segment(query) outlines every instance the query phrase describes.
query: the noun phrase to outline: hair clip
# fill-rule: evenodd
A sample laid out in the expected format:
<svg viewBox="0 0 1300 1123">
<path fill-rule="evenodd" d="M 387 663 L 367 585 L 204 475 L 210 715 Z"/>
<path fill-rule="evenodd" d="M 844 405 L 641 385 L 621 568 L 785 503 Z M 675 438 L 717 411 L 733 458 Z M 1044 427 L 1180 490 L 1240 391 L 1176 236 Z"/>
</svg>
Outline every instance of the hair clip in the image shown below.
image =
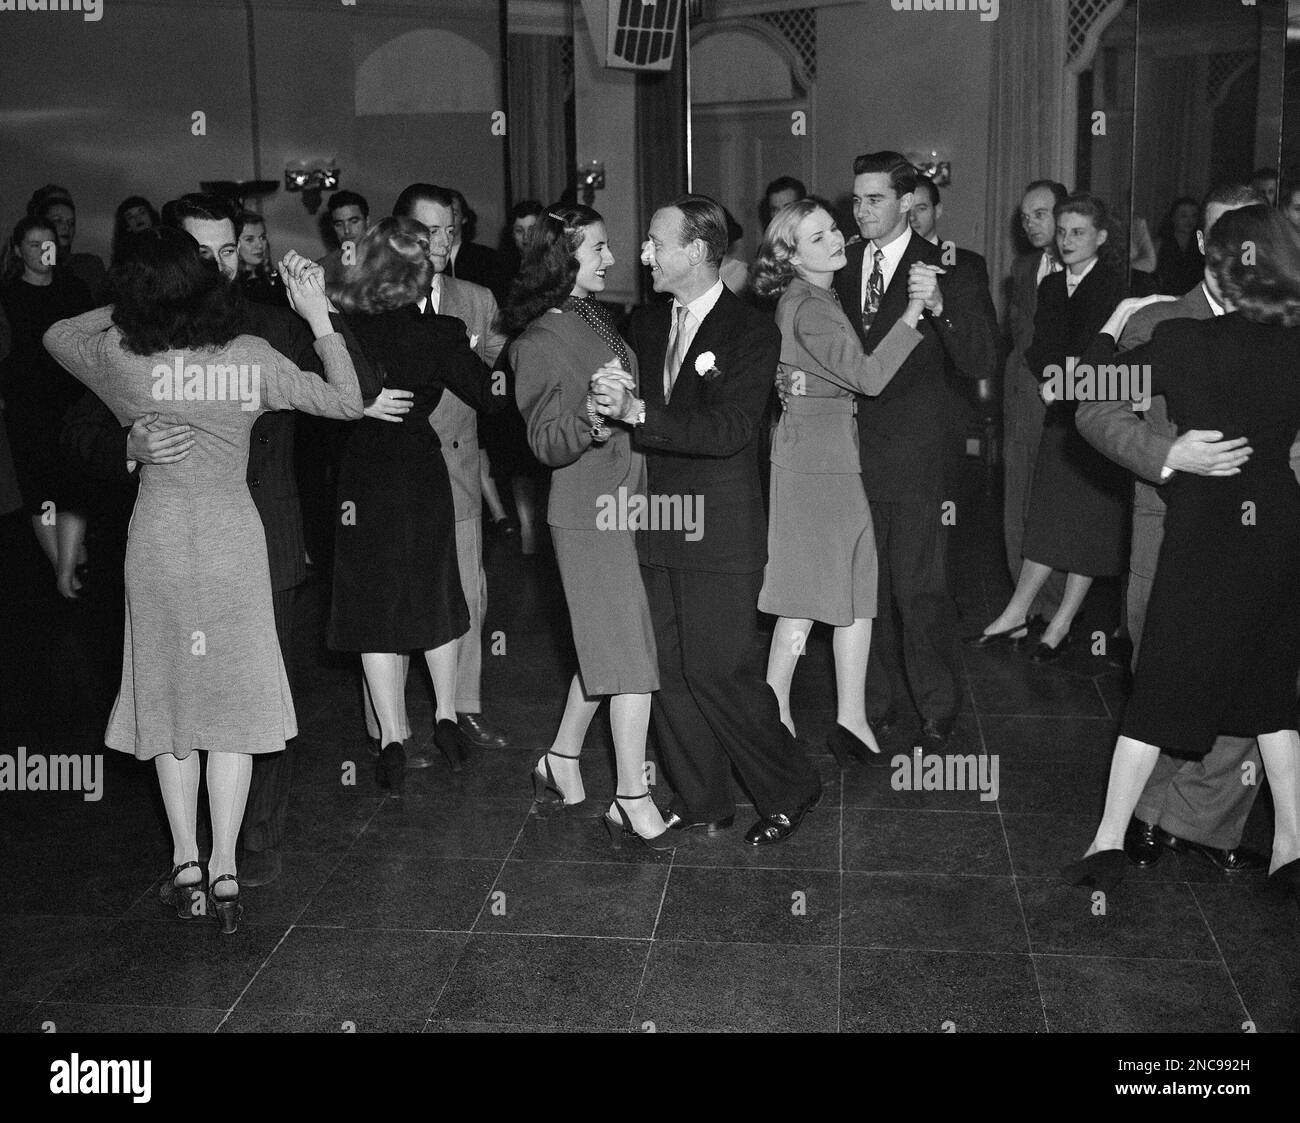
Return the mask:
<svg viewBox="0 0 1300 1123">
<path fill-rule="evenodd" d="M 552 212 L 548 211 L 546 215 L 558 222 L 563 226 L 567 227 L 568 224 L 564 218 Z"/>
</svg>

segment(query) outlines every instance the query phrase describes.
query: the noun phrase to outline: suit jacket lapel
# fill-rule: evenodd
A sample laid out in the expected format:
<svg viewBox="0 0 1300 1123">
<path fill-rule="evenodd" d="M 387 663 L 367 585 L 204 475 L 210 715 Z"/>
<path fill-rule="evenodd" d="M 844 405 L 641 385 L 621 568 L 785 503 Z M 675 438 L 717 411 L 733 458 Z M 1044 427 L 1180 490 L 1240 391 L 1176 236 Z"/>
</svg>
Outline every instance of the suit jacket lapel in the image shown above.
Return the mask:
<svg viewBox="0 0 1300 1123">
<path fill-rule="evenodd" d="M 673 401 L 693 402 L 697 396 L 699 383 L 703 380 L 695 369 L 696 358 L 709 351 L 716 352 L 725 334 L 731 311 L 730 304 L 737 299 L 725 286 L 717 302 L 701 323 L 692 342 L 685 355 L 680 369 L 677 374 L 673 390 Z"/>
<path fill-rule="evenodd" d="M 641 374 L 641 389 L 643 400 L 659 404 L 664 402 L 662 371 L 666 354 L 672 313 L 670 304 L 652 307 L 643 320 L 637 356 L 638 367 Z"/>
</svg>

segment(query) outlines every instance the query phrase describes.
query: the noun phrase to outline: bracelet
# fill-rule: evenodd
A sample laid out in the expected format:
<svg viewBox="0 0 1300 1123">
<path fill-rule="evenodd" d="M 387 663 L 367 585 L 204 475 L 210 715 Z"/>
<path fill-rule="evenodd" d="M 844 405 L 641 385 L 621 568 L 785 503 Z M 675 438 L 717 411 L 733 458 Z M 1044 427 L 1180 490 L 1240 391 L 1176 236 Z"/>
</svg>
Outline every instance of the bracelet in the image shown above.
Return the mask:
<svg viewBox="0 0 1300 1123">
<path fill-rule="evenodd" d="M 610 432 L 603 417 L 596 412 L 594 397 L 590 392 L 586 398 L 586 411 L 591 427 L 591 435 L 594 444 L 602 444 L 609 438 Z"/>
</svg>

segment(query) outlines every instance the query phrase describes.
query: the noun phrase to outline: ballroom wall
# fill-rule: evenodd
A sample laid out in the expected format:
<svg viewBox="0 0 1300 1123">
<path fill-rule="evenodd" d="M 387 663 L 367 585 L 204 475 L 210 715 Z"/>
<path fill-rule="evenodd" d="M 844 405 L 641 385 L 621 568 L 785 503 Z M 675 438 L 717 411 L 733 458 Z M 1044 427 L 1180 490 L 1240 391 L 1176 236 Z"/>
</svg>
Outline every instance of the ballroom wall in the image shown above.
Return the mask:
<svg viewBox="0 0 1300 1123">
<path fill-rule="evenodd" d="M 952 163 L 952 185 L 942 189 L 944 210 L 940 236 L 981 253 L 986 253 L 985 195 L 989 166 L 989 94 L 995 23 L 981 22 L 977 12 L 894 12 L 889 3 L 861 2 L 817 8 L 817 83 L 816 118 L 809 124 L 815 132 L 815 189 L 832 198 L 851 193 L 853 158 L 861 152 L 892 148 L 908 153 L 935 149 Z"/>
<path fill-rule="evenodd" d="M 0 88 L 0 224 L 7 232 L 37 185 L 54 181 L 70 188 L 79 206 L 77 249 L 108 255 L 114 206 L 128 194 L 143 193 L 157 204 L 210 179 L 248 179 L 254 176 L 247 20 L 244 2 L 232 0 L 111 0 L 98 23 L 86 23 L 75 13 L 26 13 L 5 16 Z M 251 0 L 262 178 L 281 180 L 288 160 L 335 156 L 342 171 L 341 186 L 363 192 L 377 213 L 386 213 L 400 187 L 418 178 L 460 186 L 480 215 L 478 240 L 494 243 L 504 216 L 503 137 L 492 135 L 491 112 L 498 107 L 496 4 L 475 0 L 367 0 L 363 5 L 297 0 Z M 322 252 L 317 219 L 282 188 L 262 202 L 275 248 Z M 371 82 L 359 108 L 355 86 L 359 69 L 374 72 L 376 60 L 392 69 L 393 82 Z M 207 136 L 192 136 L 190 114 L 199 109 L 207 115 Z"/>
</svg>

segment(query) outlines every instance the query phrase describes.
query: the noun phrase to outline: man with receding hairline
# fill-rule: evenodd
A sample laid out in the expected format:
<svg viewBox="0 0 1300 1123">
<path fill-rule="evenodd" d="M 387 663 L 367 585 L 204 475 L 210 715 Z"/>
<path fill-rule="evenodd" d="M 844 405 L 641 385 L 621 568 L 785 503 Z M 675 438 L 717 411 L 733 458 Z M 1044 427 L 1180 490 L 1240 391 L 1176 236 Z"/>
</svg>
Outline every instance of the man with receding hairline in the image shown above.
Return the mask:
<svg viewBox="0 0 1300 1123">
<path fill-rule="evenodd" d="M 595 398 L 599 412 L 631 427 L 637 447 L 646 455 L 648 499 L 701 513 L 700 525 L 649 529 L 638 534 L 638 547 L 658 652 L 661 686 L 651 707 L 656 743 L 677 796 L 664 819 L 670 829 L 717 831 L 731 827 L 736 809 L 730 778 L 733 766 L 761 816 L 744 837 L 749 845 L 764 846 L 787 840 L 821 798 L 821 779 L 780 719 L 777 700 L 758 667 L 757 602 L 767 558 L 767 526 L 758 471 L 757 445 L 780 354 L 781 336 L 770 317 L 750 308 L 723 285 L 718 271 L 728 244 L 725 211 L 709 197 L 689 194 L 654 212 L 642 254 L 657 292 L 672 294 L 673 301 L 641 307 L 633 315 L 628 338 L 638 358 L 642 382 L 635 395 L 623 379 L 596 379 Z"/>
</svg>

